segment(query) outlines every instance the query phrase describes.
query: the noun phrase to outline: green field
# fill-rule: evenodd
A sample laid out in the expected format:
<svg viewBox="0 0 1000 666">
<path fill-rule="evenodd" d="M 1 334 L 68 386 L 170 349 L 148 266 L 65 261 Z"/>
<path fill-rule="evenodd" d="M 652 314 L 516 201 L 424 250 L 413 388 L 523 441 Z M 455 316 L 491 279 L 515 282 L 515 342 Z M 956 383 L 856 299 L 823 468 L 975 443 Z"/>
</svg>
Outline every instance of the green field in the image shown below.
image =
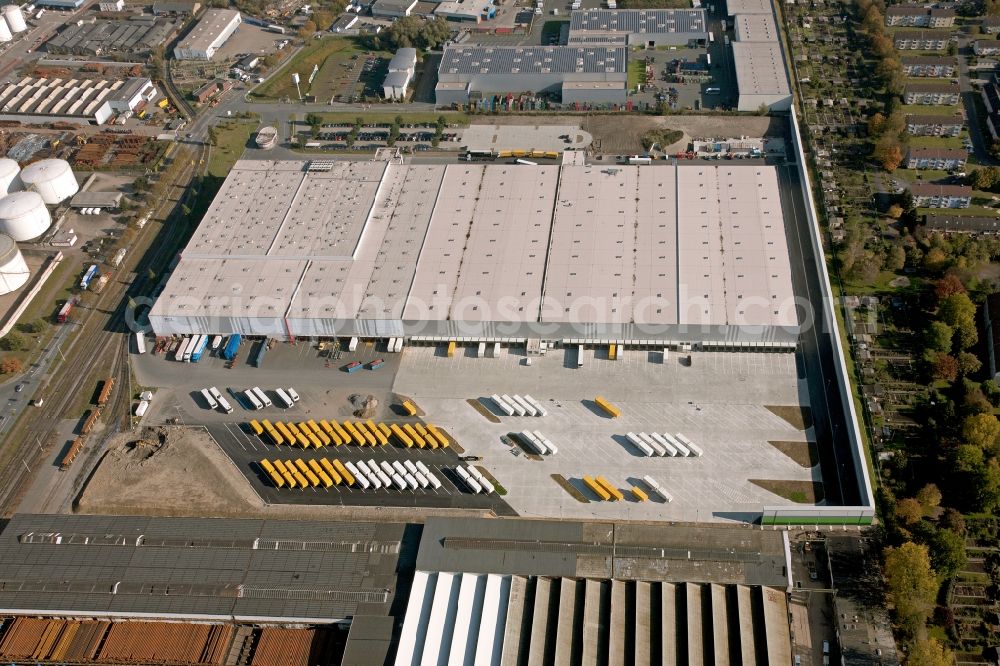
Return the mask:
<svg viewBox="0 0 1000 666">
<path fill-rule="evenodd" d="M 303 95 L 310 94 L 308 80 L 314 66 L 319 66 L 322 74 L 326 69 L 325 78 L 329 78 L 329 69 L 363 51 L 353 39 L 340 37 L 324 37 L 315 39 L 300 51 L 274 75 L 252 92 L 253 97 L 268 99 L 297 98 L 298 94 L 292 76 L 296 71 L 301 77 L 300 85 Z M 318 76 L 316 83 L 320 83 Z"/>
<path fill-rule="evenodd" d="M 645 61 L 640 59 L 629 60 L 628 67 L 628 86 L 630 90 L 634 90 L 639 85 L 644 85 L 646 82 L 646 76 Z"/>
<path fill-rule="evenodd" d="M 212 146 L 207 168 L 207 175 L 223 179 L 228 175 L 231 168 L 244 152 L 250 138 L 258 126 L 256 121 L 231 121 L 218 124 L 215 129 L 216 143 Z"/>
</svg>

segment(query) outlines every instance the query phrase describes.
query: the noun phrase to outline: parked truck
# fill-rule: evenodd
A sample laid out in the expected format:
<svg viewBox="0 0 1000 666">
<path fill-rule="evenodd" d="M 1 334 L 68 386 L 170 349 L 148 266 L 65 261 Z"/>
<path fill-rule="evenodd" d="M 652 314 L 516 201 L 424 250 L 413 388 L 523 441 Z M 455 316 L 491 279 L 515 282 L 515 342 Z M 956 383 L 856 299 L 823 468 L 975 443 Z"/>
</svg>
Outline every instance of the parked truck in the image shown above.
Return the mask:
<svg viewBox="0 0 1000 666">
<path fill-rule="evenodd" d="M 208 345 L 209 339 L 207 335 L 199 336 L 197 344 L 195 345 L 190 358 L 191 362 L 199 362 L 201 359 Z"/>
<path fill-rule="evenodd" d="M 231 360 L 235 359 L 241 342 L 241 334 L 232 334 L 229 338 L 223 351 L 222 356 L 225 360 Z"/>
</svg>

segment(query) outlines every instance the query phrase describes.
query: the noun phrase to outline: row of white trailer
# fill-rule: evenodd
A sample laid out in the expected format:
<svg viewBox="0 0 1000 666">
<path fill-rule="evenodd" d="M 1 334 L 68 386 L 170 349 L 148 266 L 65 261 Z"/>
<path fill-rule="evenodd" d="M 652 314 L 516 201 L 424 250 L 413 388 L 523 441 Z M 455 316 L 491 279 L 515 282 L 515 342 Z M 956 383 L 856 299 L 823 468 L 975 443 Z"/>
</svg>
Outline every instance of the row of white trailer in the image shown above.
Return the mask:
<svg viewBox="0 0 1000 666">
<path fill-rule="evenodd" d="M 220 409 L 227 414 L 233 413 L 233 408 L 216 387 L 212 386 L 201 390 L 201 394 L 203 398 L 212 410 Z"/>
<path fill-rule="evenodd" d="M 358 485 L 363 489 L 382 489 L 415 490 L 419 488 L 431 488 L 435 490 L 440 489 L 442 485 L 435 475 L 421 462 L 414 463 L 408 460 L 402 462 L 396 461 L 378 463 L 374 460 L 365 461 L 361 460 L 356 462 L 347 461 L 343 464 L 355 478 Z"/>
<path fill-rule="evenodd" d="M 521 396 L 518 395 L 510 396 L 506 394 L 500 395 L 494 394 L 489 398 L 497 407 L 501 411 L 508 416 L 520 416 L 543 417 L 548 414 L 547 410 L 541 405 L 541 403 L 529 395 Z"/>
<path fill-rule="evenodd" d="M 558 448 L 544 435 L 539 431 L 526 431 L 519 433 L 519 436 L 526 445 L 534 452 L 540 455 L 554 455 L 558 453 Z"/>
<path fill-rule="evenodd" d="M 643 477 L 644 483 L 649 487 L 651 491 L 659 495 L 668 503 L 673 501 L 673 496 L 668 492 L 654 479 L 649 475 Z"/>
<path fill-rule="evenodd" d="M 102 208 L 97 207 L 95 208 L 83 208 L 79 210 L 79 215 L 96 215 L 101 214 Z"/>
<path fill-rule="evenodd" d="M 501 346 L 500 342 L 492 343 L 481 342 L 478 344 L 477 355 L 480 358 L 499 358 L 500 354 Z"/>
<path fill-rule="evenodd" d="M 400 353 L 402 350 L 404 338 L 390 338 L 387 344 L 387 352 L 392 353 Z"/>
<path fill-rule="evenodd" d="M 629 432 L 625 435 L 627 440 L 647 457 L 659 456 L 680 457 L 701 457 L 704 453 L 702 449 L 682 434 L 672 435 L 668 433 L 639 433 Z"/>
<path fill-rule="evenodd" d="M 476 494 L 492 494 L 496 491 L 493 485 L 477 468 L 472 465 L 467 465 L 466 467 L 460 466 L 456 468 L 456 472 L 469 489 Z"/>
<path fill-rule="evenodd" d="M 273 403 L 266 393 L 259 387 L 252 387 L 243 391 L 242 394 L 255 410 L 272 407 Z M 281 407 L 288 408 L 292 407 L 294 403 L 298 402 L 300 398 L 294 388 L 289 387 L 288 389 L 278 388 L 274 390 Z"/>
<path fill-rule="evenodd" d="M 216 351 L 221 345 L 224 337 L 220 335 L 212 336 L 202 334 L 189 336 L 183 338 L 174 353 L 174 359 L 179 362 L 190 362 L 199 360 L 202 353 L 207 346 Z"/>
</svg>

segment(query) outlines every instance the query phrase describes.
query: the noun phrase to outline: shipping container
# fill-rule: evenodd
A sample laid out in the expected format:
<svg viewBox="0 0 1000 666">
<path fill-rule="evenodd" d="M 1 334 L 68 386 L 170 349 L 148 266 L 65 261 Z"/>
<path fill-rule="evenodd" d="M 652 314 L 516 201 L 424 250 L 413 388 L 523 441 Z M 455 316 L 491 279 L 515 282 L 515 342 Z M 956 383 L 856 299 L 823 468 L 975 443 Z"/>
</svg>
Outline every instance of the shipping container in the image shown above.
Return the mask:
<svg viewBox="0 0 1000 666">
<path fill-rule="evenodd" d="M 609 360 L 617 360 L 617 344 L 610 344 L 609 349 L 608 356 Z"/>
<path fill-rule="evenodd" d="M 109 399 L 115 383 L 114 377 L 112 377 L 105 380 L 104 381 L 100 392 L 97 399 L 97 404 L 103 406 Z"/>
<path fill-rule="evenodd" d="M 286 393 L 293 403 L 297 403 L 300 399 L 299 395 L 294 388 L 290 387 L 286 389 Z"/>
<path fill-rule="evenodd" d="M 626 433 L 626 437 L 630 443 L 646 456 L 650 457 L 654 455 L 654 451 L 650 446 L 640 439 L 636 433 L 632 432 Z"/>
<path fill-rule="evenodd" d="M 554 455 L 558 452 L 558 448 L 543 434 L 539 431 L 535 430 L 533 433 L 537 439 L 545 447 L 547 455 Z"/>
<path fill-rule="evenodd" d="M 668 440 L 658 433 L 651 433 L 651 437 L 665 449 L 665 455 L 672 457 L 678 456 L 678 452 L 676 449 Z"/>
<path fill-rule="evenodd" d="M 403 346 L 404 342 L 404 338 L 401 337 L 396 339 L 396 342 L 393 351 L 396 353 L 401 353 Z"/>
<path fill-rule="evenodd" d="M 595 399 L 595 403 L 612 418 L 618 418 L 621 414 L 620 410 L 606 400 L 601 396 L 597 396 Z"/>
<path fill-rule="evenodd" d="M 351 337 L 348 346 L 348 351 L 352 352 L 356 351 L 359 341 L 358 337 Z"/>
<path fill-rule="evenodd" d="M 243 397 L 248 401 L 254 410 L 259 410 L 263 408 L 263 404 L 257 397 L 252 390 L 253 389 L 249 389 L 242 392 Z"/>
<path fill-rule="evenodd" d="M 183 356 L 181 360 L 184 362 L 190 362 L 193 353 L 195 349 L 199 344 L 203 336 L 199 335 L 195 336 L 192 336 L 191 340 L 185 349 Z"/>
<path fill-rule="evenodd" d="M 412 448 L 413 444 L 413 440 L 400 428 L 398 424 L 392 424 L 390 427 L 391 432 L 396 437 L 400 444 L 401 444 L 408 448 Z"/>
<path fill-rule="evenodd" d="M 292 407 L 293 403 L 291 399 L 287 394 L 284 389 L 280 388 L 276 388 L 275 392 L 279 400 L 279 406 L 283 407 L 288 408 Z"/>
<path fill-rule="evenodd" d="M 179 345 L 174 352 L 174 360 L 179 362 L 183 361 L 185 352 L 189 346 L 194 340 L 189 337 L 183 337 Z"/>
<path fill-rule="evenodd" d="M 388 353 L 393 353 L 395 350 L 396 338 L 390 338 L 387 342 L 386 349 Z"/>
<path fill-rule="evenodd" d="M 135 417 L 141 417 L 145 414 L 148 409 L 150 402 L 143 400 L 138 403 L 135 412 Z"/>
<path fill-rule="evenodd" d="M 610 500 L 610 495 L 601 485 L 597 483 L 593 477 L 585 475 L 583 478 L 584 484 L 601 499 L 605 501 Z"/>
<path fill-rule="evenodd" d="M 668 433 L 663 433 L 663 435 L 674 447 L 678 452 L 679 456 L 684 457 L 691 456 L 692 454 L 685 444 L 684 444 L 674 436 Z"/>
<path fill-rule="evenodd" d="M 514 412 L 513 407 L 509 405 L 506 401 L 498 395 L 494 394 L 490 399 L 496 406 L 499 410 L 508 416 L 513 416 Z"/>
<path fill-rule="evenodd" d="M 268 340 L 266 337 L 264 340 L 258 343 L 258 346 L 252 360 L 253 367 L 261 368 L 268 348 Z"/>
<path fill-rule="evenodd" d="M 464 480 L 466 484 L 473 493 L 478 494 L 483 492 L 483 488 L 479 482 L 475 479 L 470 477 L 465 479 Z"/>
<path fill-rule="evenodd" d="M 260 436 L 263 434 L 264 430 L 263 428 L 257 420 L 252 420 L 248 423 L 251 429 L 255 435 Z"/>
<path fill-rule="evenodd" d="M 80 290 L 85 290 L 89 288 L 90 283 L 96 275 L 98 270 L 98 265 L 94 264 L 87 269 L 83 275 L 79 284 Z"/>
<path fill-rule="evenodd" d="M 500 356 L 501 345 L 499 342 L 495 343 L 494 342 L 492 356 L 494 358 L 499 358 Z"/>
<path fill-rule="evenodd" d="M 211 348 L 214 352 L 214 350 L 218 350 L 221 345 L 223 338 L 220 334 L 212 337 L 211 342 Z"/>
<path fill-rule="evenodd" d="M 437 442 L 441 448 L 449 448 L 449 442 L 446 436 L 435 426 L 431 424 L 427 424 L 427 429 L 430 434 Z"/>
<path fill-rule="evenodd" d="M 232 360 L 236 358 L 241 340 L 241 334 L 233 334 L 228 339 L 222 353 L 222 358 L 226 360 Z"/>
<path fill-rule="evenodd" d="M 583 367 L 584 361 L 584 345 L 578 345 L 577 354 L 577 367 Z"/>
<path fill-rule="evenodd" d="M 404 424 L 403 429 L 413 442 L 420 448 L 425 448 L 426 442 L 424 438 L 415 430 L 411 424 Z"/>
<path fill-rule="evenodd" d="M 136 353 L 140 355 L 146 353 L 146 343 L 144 334 L 141 332 L 134 333 L 136 349 Z"/>
<path fill-rule="evenodd" d="M 611 501 L 620 501 L 624 499 L 624 495 L 604 477 L 599 475 L 595 479 L 595 481 L 605 488 L 611 497 Z"/>
<path fill-rule="evenodd" d="M 408 488 L 408 484 L 404 478 L 397 474 L 392 474 L 391 478 L 397 489 L 401 490 L 405 490 Z"/>
<path fill-rule="evenodd" d="M 689 455 L 700 457 L 704 453 L 702 449 L 681 433 L 678 433 L 674 436 L 689 449 Z"/>
<path fill-rule="evenodd" d="M 533 406 L 525 399 L 518 395 L 513 395 L 512 398 L 516 404 L 520 406 L 524 411 L 527 416 L 532 417 L 537 416 L 537 412 Z"/>
<path fill-rule="evenodd" d="M 266 407 L 272 407 L 272 402 L 268 396 L 264 392 L 260 387 L 253 387 L 251 390 L 261 403 Z"/>
<path fill-rule="evenodd" d="M 647 494 L 637 487 L 631 485 L 630 491 L 637 501 L 642 502 L 647 502 L 648 498 Z"/>
<path fill-rule="evenodd" d="M 526 446 L 533 452 L 540 455 L 545 455 L 548 451 L 544 444 L 536 436 L 533 432 L 527 430 L 519 433 L 519 437 Z"/>
<path fill-rule="evenodd" d="M 666 448 L 662 446 L 659 442 L 654 439 L 647 433 L 642 432 L 638 434 L 639 438 L 652 448 L 655 456 L 665 456 L 667 452 Z"/>
<path fill-rule="evenodd" d="M 456 348 L 456 342 L 450 340 L 447 347 L 447 357 L 451 358 L 454 356 Z"/>
<path fill-rule="evenodd" d="M 428 471 L 424 471 L 423 473 L 432 488 L 436 490 L 442 487 L 441 483 L 434 474 Z"/>
<path fill-rule="evenodd" d="M 377 425 L 369 419 L 365 423 L 367 428 L 375 437 L 380 446 L 386 446 L 388 443 L 388 438 Z"/>
<path fill-rule="evenodd" d="M 527 412 L 524 408 L 516 402 L 507 394 L 504 394 L 500 397 L 510 406 L 514 413 L 518 416 L 525 416 Z"/>
<path fill-rule="evenodd" d="M 404 474 L 402 477 L 411 491 L 412 490 L 417 490 L 420 486 L 415 477 L 409 473 Z"/>
<path fill-rule="evenodd" d="M 486 350 L 487 346 L 485 342 L 480 342 L 478 346 L 477 357 L 482 358 L 486 356 Z"/>
<path fill-rule="evenodd" d="M 213 410 L 217 408 L 218 404 L 208 389 L 202 389 L 201 394 L 203 398 L 209 407 L 209 408 Z"/>
<path fill-rule="evenodd" d="M 524 400 L 528 402 L 535 410 L 537 416 L 542 417 L 547 416 L 547 411 L 538 400 L 529 395 L 523 396 Z"/>
<path fill-rule="evenodd" d="M 197 342 L 192 349 L 190 358 L 191 362 L 198 362 L 202 357 L 210 339 L 207 335 L 200 335 Z"/>
</svg>

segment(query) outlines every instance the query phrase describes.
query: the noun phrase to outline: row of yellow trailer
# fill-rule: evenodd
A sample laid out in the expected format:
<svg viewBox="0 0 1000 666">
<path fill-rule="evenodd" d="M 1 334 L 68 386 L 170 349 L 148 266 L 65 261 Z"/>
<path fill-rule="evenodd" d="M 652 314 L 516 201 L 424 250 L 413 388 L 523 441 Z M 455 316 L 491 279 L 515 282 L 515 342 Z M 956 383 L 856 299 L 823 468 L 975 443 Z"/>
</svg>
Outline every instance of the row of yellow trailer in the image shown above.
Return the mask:
<svg viewBox="0 0 1000 666">
<path fill-rule="evenodd" d="M 586 475 L 583 478 L 584 484 L 595 494 L 602 500 L 615 502 L 624 500 L 624 494 L 604 477 L 600 475 L 593 477 Z M 635 500 L 643 502 L 648 501 L 648 495 L 641 489 L 634 486 L 630 486 L 630 491 Z"/>
<path fill-rule="evenodd" d="M 526 150 L 505 150 L 497 152 L 500 159 L 509 158 L 525 158 L 529 157 L 534 158 L 559 159 L 560 153 L 556 151 Z"/>
<path fill-rule="evenodd" d="M 256 436 L 269 439 L 274 445 L 298 445 L 304 448 L 319 448 L 327 446 L 339 446 L 353 443 L 359 446 L 387 446 L 392 438 L 407 448 L 448 448 L 450 444 L 446 436 L 433 424 L 394 424 L 376 423 L 371 420 L 339 423 L 335 420 L 310 420 L 297 423 L 277 421 L 273 423 L 265 419 L 250 421 L 249 426 Z"/>
<path fill-rule="evenodd" d="M 320 487 L 329 488 L 335 485 L 353 486 L 356 482 L 355 478 L 347 468 L 337 459 L 322 458 L 317 460 L 313 459 L 306 462 L 301 459 L 281 461 L 277 459 L 273 461 L 266 459 L 260 460 L 260 466 L 268 476 L 277 488 L 295 488 Z"/>
</svg>

